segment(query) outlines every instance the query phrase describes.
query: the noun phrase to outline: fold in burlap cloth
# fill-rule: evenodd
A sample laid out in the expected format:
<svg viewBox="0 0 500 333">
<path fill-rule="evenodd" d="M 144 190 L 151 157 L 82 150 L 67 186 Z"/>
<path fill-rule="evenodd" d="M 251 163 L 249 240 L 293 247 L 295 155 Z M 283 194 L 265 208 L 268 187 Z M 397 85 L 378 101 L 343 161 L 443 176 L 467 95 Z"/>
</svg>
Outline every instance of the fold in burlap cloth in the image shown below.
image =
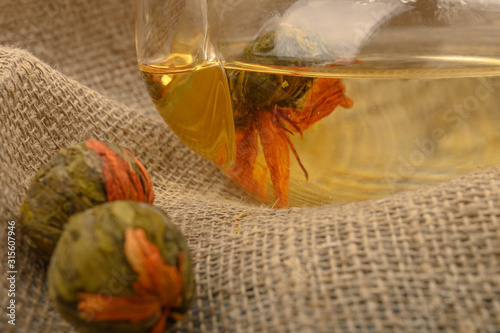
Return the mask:
<svg viewBox="0 0 500 333">
<path fill-rule="evenodd" d="M 500 176 L 497 168 L 417 191 L 404 193 L 379 200 L 336 206 L 276 211 L 260 206 L 229 182 L 218 169 L 186 148 L 171 132 L 154 109 L 141 80 L 136 64 L 134 40 L 134 1 L 20 1 L 3 1 L 0 6 L 0 194 L 1 289 L 0 294 L 0 332 L 67 332 L 72 330 L 53 309 L 48 299 L 45 269 L 17 232 L 16 326 L 7 323 L 6 310 L 9 301 L 6 263 L 7 221 L 18 220 L 22 198 L 35 171 L 59 149 L 88 138 L 110 141 L 128 148 L 146 165 L 153 179 L 157 205 L 170 214 L 187 238 L 194 258 L 198 297 L 185 321 L 178 325 L 178 330 L 194 332 L 265 331 L 274 332 L 339 331 L 399 331 L 404 332 L 439 331 L 447 332 L 500 331 Z"/>
</svg>

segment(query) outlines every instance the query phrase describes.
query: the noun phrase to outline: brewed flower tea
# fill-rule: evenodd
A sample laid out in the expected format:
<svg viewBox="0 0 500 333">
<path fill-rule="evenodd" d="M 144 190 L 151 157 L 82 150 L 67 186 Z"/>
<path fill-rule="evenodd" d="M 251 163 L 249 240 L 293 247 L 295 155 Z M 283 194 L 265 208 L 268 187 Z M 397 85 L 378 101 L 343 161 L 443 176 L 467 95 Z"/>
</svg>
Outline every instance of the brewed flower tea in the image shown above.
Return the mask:
<svg viewBox="0 0 500 333">
<path fill-rule="evenodd" d="M 348 202 L 375 198 L 460 176 L 500 164 L 500 68 L 499 49 L 494 40 L 500 40 L 500 7 L 487 10 L 478 5 L 474 10 L 484 21 L 479 25 L 470 15 L 470 6 L 456 4 L 448 12 L 430 11 L 419 2 L 291 1 L 270 17 L 262 18 L 259 27 L 245 31 L 228 15 L 234 11 L 216 12 L 208 10 L 208 21 L 213 29 L 204 41 L 204 53 L 188 51 L 187 45 L 198 45 L 180 33 L 173 37 L 170 52 L 163 57 L 139 57 L 142 74 L 151 97 L 161 115 L 179 137 L 193 149 L 218 164 L 230 178 L 255 197 L 277 208 Z M 225 29 L 216 23 L 228 18 Z M 176 30 L 182 30 L 182 21 Z"/>
</svg>

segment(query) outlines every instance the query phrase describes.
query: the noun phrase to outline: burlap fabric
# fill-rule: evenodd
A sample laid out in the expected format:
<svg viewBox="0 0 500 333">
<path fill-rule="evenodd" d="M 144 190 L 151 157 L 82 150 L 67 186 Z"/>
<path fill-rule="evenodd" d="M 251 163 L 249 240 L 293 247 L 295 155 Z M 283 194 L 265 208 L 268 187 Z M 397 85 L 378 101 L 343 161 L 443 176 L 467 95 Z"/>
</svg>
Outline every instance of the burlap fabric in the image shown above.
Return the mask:
<svg viewBox="0 0 500 333">
<path fill-rule="evenodd" d="M 20 234 L 16 232 L 16 326 L 7 324 L 8 285 L 7 276 L 7 220 L 18 220 L 22 198 L 35 171 L 59 149 L 88 138 L 111 141 L 128 148 L 145 164 L 153 179 L 157 205 L 170 214 L 187 238 L 194 258 L 198 297 L 185 321 L 177 326 L 179 331 L 202 332 L 264 331 L 269 332 L 396 332 L 500 332 L 500 173 L 496 168 L 434 186 L 377 200 L 339 206 L 283 210 L 265 208 L 232 185 L 216 167 L 190 151 L 175 137 L 154 110 L 140 79 L 135 58 L 134 35 L 134 1 L 37 1 L 25 0 L 0 2 L 0 203 L 1 284 L 0 294 L 0 332 L 72 332 L 72 328 L 59 317 L 48 300 L 45 269 Z"/>
</svg>

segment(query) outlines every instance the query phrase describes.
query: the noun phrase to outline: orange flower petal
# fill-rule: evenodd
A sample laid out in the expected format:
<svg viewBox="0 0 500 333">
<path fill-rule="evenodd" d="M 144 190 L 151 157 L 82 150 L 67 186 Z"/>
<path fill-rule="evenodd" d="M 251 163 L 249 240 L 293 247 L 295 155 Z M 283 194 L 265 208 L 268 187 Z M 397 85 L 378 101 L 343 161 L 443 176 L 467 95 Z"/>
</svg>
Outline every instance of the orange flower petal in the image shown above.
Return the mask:
<svg viewBox="0 0 500 333">
<path fill-rule="evenodd" d="M 257 121 L 257 126 L 260 139 L 267 165 L 269 169 L 274 190 L 274 194 L 277 201 L 274 208 L 288 208 L 288 202 L 289 167 L 290 165 L 288 139 L 286 131 L 275 123 L 275 115 L 271 112 L 267 112 L 261 111 L 258 116 Z"/>
<path fill-rule="evenodd" d="M 174 307 L 179 305 L 181 299 L 182 283 L 182 274 L 176 266 L 172 266 L 165 264 L 157 246 L 148 241 L 144 230 L 140 228 L 134 229 L 130 228 L 126 230 L 125 239 L 125 254 L 132 268 L 138 273 L 138 277 L 134 286 L 138 292 L 145 292 L 150 293 L 159 297 L 162 305 L 168 307 Z M 184 259 L 181 253 L 178 258 Z"/>
<path fill-rule="evenodd" d="M 161 315 L 161 304 L 157 298 L 150 296 L 143 295 L 139 296 L 135 295 L 130 297 L 112 297 L 105 295 L 100 295 L 81 293 L 79 295 L 80 301 L 78 304 L 78 309 L 80 311 L 80 316 L 84 319 L 95 321 L 122 321 L 139 322 Z"/>
<path fill-rule="evenodd" d="M 260 200 L 264 201 L 268 200 L 266 189 L 266 169 L 256 166 L 256 161 L 258 153 L 258 138 L 254 122 L 249 120 L 249 123 L 244 130 L 237 128 L 236 131 L 236 156 L 234 164 L 231 167 L 224 170 L 233 181 Z"/>
<path fill-rule="evenodd" d="M 125 151 L 129 154 L 128 155 L 132 157 L 138 167 L 140 171 L 140 178 L 142 185 L 145 190 L 146 198 L 145 202 L 150 203 L 148 204 L 153 204 L 154 200 L 154 197 L 153 184 L 145 168 L 139 160 L 131 153 L 127 150 L 123 148 L 121 149 Z"/>
<path fill-rule="evenodd" d="M 143 202 L 148 202 L 152 203 L 153 196 L 148 194 L 152 191 L 152 187 L 145 189 L 144 187 L 152 184 L 144 168 L 138 165 L 145 179 L 145 185 L 141 180 L 134 170 L 130 168 L 129 163 L 125 160 L 116 152 L 104 143 L 96 140 L 86 140 L 86 146 L 97 153 L 102 162 L 101 166 L 106 188 L 106 193 L 108 201 L 122 200 L 126 199 Z"/>
<path fill-rule="evenodd" d="M 150 247 L 149 242 L 144 240 L 146 237 L 144 230 L 128 228 L 125 233 L 125 243 L 124 247 L 125 255 L 132 268 L 138 275 L 136 282 L 137 285 L 142 289 L 141 292 L 145 292 L 154 293 L 158 284 L 157 281 L 153 281 L 154 275 L 158 275 L 156 268 L 152 265 L 151 261 L 158 261 L 159 253 L 155 253 L 154 248 Z"/>
<path fill-rule="evenodd" d="M 340 105 L 344 108 L 351 108 L 353 104 L 352 100 L 344 95 L 345 89 L 341 79 L 331 79 L 321 78 L 316 80 L 307 95 L 301 111 L 296 110 L 289 108 L 278 108 L 278 111 L 284 119 L 295 124 L 299 131 L 294 132 L 302 132 L 313 124 L 325 117 L 335 110 L 336 107 Z"/>
</svg>

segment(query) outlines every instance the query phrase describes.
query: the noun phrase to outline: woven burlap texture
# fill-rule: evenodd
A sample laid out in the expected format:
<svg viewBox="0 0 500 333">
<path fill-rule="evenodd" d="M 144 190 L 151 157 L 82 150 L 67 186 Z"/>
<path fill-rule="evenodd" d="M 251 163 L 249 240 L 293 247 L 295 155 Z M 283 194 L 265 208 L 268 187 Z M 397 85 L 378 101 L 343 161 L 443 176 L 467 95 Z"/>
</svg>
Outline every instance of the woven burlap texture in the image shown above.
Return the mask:
<svg viewBox="0 0 500 333">
<path fill-rule="evenodd" d="M 492 169 L 430 187 L 377 200 L 350 204 L 274 211 L 252 200 L 230 182 L 214 165 L 187 149 L 171 132 L 156 112 L 146 93 L 137 68 L 134 41 L 134 1 L 59 0 L 46 2 L 26 0 L 0 2 L 0 207 L 1 281 L 0 286 L 1 332 L 73 332 L 55 311 L 48 300 L 45 269 L 20 233 L 16 232 L 16 326 L 7 323 L 6 308 L 9 303 L 7 273 L 7 221 L 18 221 L 22 199 L 36 170 L 61 148 L 89 138 L 113 142 L 129 149 L 144 163 L 153 180 L 157 206 L 169 214 L 185 235 L 192 252 L 198 296 L 186 319 L 176 326 L 179 331 L 192 332 L 423 332 L 500 332 L 500 175 L 498 169 Z"/>
</svg>

